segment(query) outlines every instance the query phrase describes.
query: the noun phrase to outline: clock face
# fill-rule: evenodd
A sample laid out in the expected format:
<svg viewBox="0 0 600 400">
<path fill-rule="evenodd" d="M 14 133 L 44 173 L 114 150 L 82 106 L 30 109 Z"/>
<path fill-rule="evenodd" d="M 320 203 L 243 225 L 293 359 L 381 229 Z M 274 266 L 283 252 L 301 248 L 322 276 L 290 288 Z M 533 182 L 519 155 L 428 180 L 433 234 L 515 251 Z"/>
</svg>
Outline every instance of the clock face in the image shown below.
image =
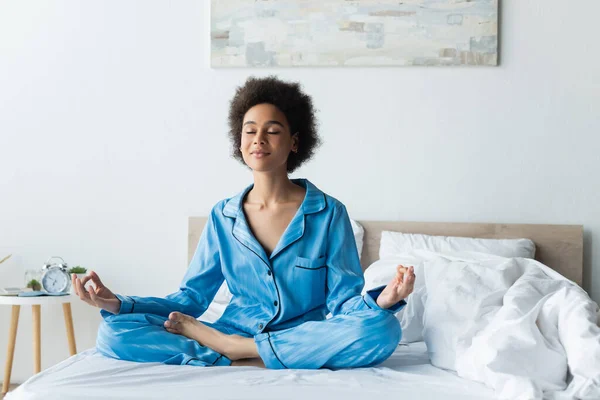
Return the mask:
<svg viewBox="0 0 600 400">
<path fill-rule="evenodd" d="M 45 273 L 42 278 L 42 284 L 45 290 L 50 293 L 58 293 L 66 291 L 67 288 L 70 282 L 68 275 L 59 268 L 50 268 Z"/>
</svg>

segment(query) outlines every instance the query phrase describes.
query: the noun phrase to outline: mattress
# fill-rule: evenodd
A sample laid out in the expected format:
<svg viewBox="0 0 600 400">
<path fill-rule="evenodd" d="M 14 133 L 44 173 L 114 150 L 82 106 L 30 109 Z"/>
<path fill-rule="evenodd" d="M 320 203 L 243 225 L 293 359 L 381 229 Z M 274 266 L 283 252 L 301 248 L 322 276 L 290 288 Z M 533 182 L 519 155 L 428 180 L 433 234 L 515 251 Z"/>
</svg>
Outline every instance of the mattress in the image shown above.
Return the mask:
<svg viewBox="0 0 600 400">
<path fill-rule="evenodd" d="M 406 345 L 401 344 L 390 358 L 376 367 L 339 370 L 271 370 L 255 367 L 203 367 L 166 365 L 159 363 L 140 363 L 111 359 L 100 354 L 93 348 L 82 352 L 37 374 L 7 395 L 6 400 L 27 399 L 59 400 L 130 399 L 274 399 L 325 399 L 364 400 L 380 393 L 398 399 L 422 399 L 465 400 L 472 399 L 482 400 L 495 398 L 493 390 L 477 382 L 460 378 L 453 372 L 434 367 L 430 363 L 424 341 Z"/>
</svg>

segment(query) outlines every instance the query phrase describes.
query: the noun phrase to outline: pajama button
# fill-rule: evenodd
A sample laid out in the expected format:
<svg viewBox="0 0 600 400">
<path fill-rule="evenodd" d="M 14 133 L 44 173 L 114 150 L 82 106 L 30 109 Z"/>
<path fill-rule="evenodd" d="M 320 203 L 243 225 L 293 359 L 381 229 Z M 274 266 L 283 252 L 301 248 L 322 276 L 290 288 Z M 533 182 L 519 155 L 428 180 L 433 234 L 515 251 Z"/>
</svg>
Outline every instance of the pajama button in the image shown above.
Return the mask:
<svg viewBox="0 0 600 400">
<path fill-rule="evenodd" d="M 268 277 L 269 276 L 273 275 L 272 274 L 270 270 L 267 272 Z"/>
<path fill-rule="evenodd" d="M 262 323 L 258 325 L 258 328 L 261 329 L 263 328 L 263 324 Z"/>
<path fill-rule="evenodd" d="M 278 306 L 278 301 L 274 301 L 274 306 Z"/>
</svg>

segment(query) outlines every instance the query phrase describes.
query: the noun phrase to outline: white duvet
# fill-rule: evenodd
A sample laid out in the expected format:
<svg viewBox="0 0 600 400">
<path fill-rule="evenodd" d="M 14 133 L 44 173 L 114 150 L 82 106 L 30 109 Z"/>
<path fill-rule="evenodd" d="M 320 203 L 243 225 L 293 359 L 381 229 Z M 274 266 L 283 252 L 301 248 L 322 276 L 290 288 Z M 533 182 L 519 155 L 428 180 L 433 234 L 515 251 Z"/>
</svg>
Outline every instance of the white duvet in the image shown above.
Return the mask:
<svg viewBox="0 0 600 400">
<path fill-rule="evenodd" d="M 389 282 L 398 263 L 414 265 L 417 278 L 415 289 L 408 300 L 408 304 L 398 316 L 403 328 L 403 342 L 425 341 L 432 365 L 454 371 L 461 377 L 481 382 L 494 389 L 500 399 L 600 399 L 600 335 L 598 307 L 580 287 L 539 262 L 525 258 L 506 258 L 486 254 L 469 252 L 442 254 L 423 251 L 414 251 L 405 255 L 379 260 L 367 269 L 365 290 Z"/>
</svg>

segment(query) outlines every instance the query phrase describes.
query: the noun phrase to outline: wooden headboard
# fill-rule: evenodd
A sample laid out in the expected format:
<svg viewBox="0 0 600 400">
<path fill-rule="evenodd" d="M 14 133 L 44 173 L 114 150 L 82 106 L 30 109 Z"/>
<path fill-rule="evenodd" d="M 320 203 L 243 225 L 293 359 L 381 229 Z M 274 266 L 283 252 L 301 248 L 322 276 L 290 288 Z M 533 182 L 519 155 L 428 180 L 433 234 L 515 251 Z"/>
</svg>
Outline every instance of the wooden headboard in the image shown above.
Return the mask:
<svg viewBox="0 0 600 400">
<path fill-rule="evenodd" d="M 380 237 L 383 230 L 394 231 L 406 233 L 418 233 L 432 235 L 484 238 L 500 239 L 527 238 L 533 241 L 536 246 L 536 259 L 581 286 L 583 271 L 583 226 L 579 225 L 506 224 L 405 222 L 397 221 L 357 221 L 365 228 L 364 242 L 361 260 L 363 270 L 378 259 Z M 203 217 L 190 217 L 188 232 L 188 265 L 192 258 L 207 218 Z"/>
</svg>

